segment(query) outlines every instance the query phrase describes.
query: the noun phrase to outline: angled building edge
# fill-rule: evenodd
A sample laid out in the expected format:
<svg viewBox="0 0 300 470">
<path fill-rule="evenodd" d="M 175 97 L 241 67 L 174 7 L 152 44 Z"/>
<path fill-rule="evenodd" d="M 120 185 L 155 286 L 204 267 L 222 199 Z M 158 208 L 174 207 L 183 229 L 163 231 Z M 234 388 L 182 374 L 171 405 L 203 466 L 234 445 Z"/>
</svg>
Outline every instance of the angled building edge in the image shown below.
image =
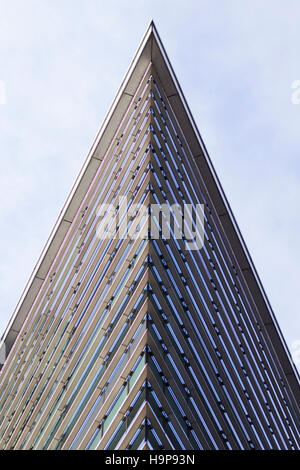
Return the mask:
<svg viewBox="0 0 300 470">
<path fill-rule="evenodd" d="M 4 365 L 1 371 L 0 406 L 0 444 L 2 448 L 46 449 L 93 448 L 165 448 L 204 449 L 299 448 L 299 377 L 255 269 L 154 25 L 151 22 L 108 114 L 7 328 L 1 344 Z M 184 240 L 158 240 L 113 241 L 106 251 L 82 255 L 94 242 L 92 236 L 96 203 L 106 201 L 100 185 L 102 175 L 111 174 L 109 197 L 113 199 L 125 184 L 133 184 L 129 191 L 134 201 L 142 200 L 144 204 L 187 201 L 205 204 L 205 246 L 197 255 L 184 251 Z M 88 285 L 78 280 L 83 272 L 95 277 Z M 88 321 L 81 319 L 98 307 L 99 312 Z M 63 286 L 64 276 L 70 280 L 71 294 Z M 97 367 L 103 374 L 96 385 L 92 381 L 97 379 Z M 127 159 L 118 149 L 118 145 L 129 152 Z M 125 277 L 122 290 L 114 290 Z M 80 299 L 91 298 L 86 307 Z M 98 323 L 102 307 L 102 325 Z"/>
</svg>

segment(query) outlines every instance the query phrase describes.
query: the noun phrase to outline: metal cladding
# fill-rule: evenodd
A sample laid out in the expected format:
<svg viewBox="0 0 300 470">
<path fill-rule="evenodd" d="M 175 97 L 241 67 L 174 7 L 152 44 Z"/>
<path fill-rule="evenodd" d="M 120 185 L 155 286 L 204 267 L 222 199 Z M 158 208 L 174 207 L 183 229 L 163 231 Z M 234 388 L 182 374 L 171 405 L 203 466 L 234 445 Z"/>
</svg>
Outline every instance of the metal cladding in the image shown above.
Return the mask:
<svg viewBox="0 0 300 470">
<path fill-rule="evenodd" d="M 78 179 L 2 339 L 2 351 L 6 352 L 0 378 L 0 449 L 300 449 L 299 379 L 265 294 L 153 23 L 151 23 Z M 168 238 L 162 234 L 162 222 L 158 221 L 159 237 L 152 237 L 148 217 L 139 220 L 136 213 L 141 205 L 151 208 L 152 204 L 179 204 L 204 205 L 204 245 L 199 249 L 187 250 L 185 237 L 175 237 L 173 227 Z M 113 208 L 111 221 L 115 228 L 112 237 L 98 237 L 99 209 L 104 204 Z M 121 195 L 126 198 L 126 211 L 136 207 L 124 224 L 119 203 Z M 133 234 L 143 224 L 147 237 L 128 236 L 128 227 Z"/>
</svg>

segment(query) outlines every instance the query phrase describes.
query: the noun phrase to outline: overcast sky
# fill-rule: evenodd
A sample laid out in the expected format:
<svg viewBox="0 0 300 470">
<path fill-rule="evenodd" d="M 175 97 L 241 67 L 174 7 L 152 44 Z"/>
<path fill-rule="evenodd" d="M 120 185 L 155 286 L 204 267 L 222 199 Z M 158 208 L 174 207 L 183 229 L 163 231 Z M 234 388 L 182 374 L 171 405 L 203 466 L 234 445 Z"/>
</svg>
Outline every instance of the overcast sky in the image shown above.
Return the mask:
<svg viewBox="0 0 300 470">
<path fill-rule="evenodd" d="M 222 0 L 162 0 L 115 1 L 91 0 L 0 0 L 0 215 L 1 233 L 0 256 L 0 336 L 4 330 L 99 128 L 150 20 L 154 20 L 241 230 L 290 349 L 294 351 L 295 362 L 300 362 L 300 323 L 299 306 L 300 252 L 298 244 L 300 224 L 299 213 L 300 190 L 300 105 L 292 103 L 293 83 L 300 79 L 300 2 L 296 0 Z"/>
</svg>

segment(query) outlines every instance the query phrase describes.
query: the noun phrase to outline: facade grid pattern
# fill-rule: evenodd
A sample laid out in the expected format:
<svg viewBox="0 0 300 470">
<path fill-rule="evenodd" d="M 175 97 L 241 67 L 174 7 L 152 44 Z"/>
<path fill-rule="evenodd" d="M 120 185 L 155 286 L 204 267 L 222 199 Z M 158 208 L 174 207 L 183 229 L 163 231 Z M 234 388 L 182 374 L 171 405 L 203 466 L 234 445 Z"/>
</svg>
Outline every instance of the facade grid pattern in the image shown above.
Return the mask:
<svg viewBox="0 0 300 470">
<path fill-rule="evenodd" d="M 236 248 L 229 238 L 211 190 L 201 169 L 201 155 L 195 155 L 189 138 L 178 121 L 179 106 L 172 103 L 167 81 L 155 61 L 154 44 L 164 53 L 152 24 L 140 51 L 131 76 L 138 73 L 134 89 L 132 85 L 126 91 L 127 106 L 113 118 L 117 125 L 104 146 L 100 142 L 91 157 L 97 165 L 52 260 L 12 345 L 0 375 L 0 448 L 5 449 L 141 449 L 274 449 L 300 449 L 300 415 L 295 386 L 289 383 L 282 354 L 278 353 L 256 296 L 237 257 Z M 204 246 L 198 250 L 186 250 L 184 232 L 181 238 L 176 237 L 174 224 L 169 224 L 170 238 L 163 237 L 163 218 L 154 220 L 160 237 L 154 237 L 149 223 L 152 204 L 189 204 L 194 208 L 200 203 L 204 209 Z M 99 223 L 98 207 L 109 203 L 116 209 L 110 223 L 116 224 L 117 237 L 100 239 L 96 234 Z M 127 197 L 127 211 L 134 207 L 149 206 L 149 216 L 141 221 L 135 212 L 125 223 L 119 207 L 119 195 Z M 125 236 L 140 228 L 140 221 L 147 234 L 144 238 Z M 148 46 L 152 48 L 148 61 L 143 55 Z"/>
</svg>

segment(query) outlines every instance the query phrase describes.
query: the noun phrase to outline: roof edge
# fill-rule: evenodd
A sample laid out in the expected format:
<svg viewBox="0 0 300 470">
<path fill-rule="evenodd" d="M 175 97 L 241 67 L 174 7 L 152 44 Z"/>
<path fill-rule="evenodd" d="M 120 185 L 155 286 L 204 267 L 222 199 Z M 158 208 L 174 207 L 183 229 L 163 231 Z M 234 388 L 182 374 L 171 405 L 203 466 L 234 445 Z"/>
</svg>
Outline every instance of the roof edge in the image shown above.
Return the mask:
<svg viewBox="0 0 300 470">
<path fill-rule="evenodd" d="M 119 106 L 124 94 L 131 95 L 125 92 L 134 74 L 138 75 L 142 72 L 137 70 L 144 54 L 147 50 L 146 62 L 154 62 L 161 60 L 156 53 L 161 54 L 162 60 L 168 71 L 168 84 L 175 93 L 169 96 L 171 107 L 176 106 L 176 100 L 180 102 L 186 115 L 181 119 L 186 126 L 190 126 L 194 135 L 194 148 L 192 152 L 199 166 L 200 158 L 203 164 L 214 195 L 214 204 L 222 210 L 217 210 L 220 220 L 231 246 L 235 248 L 238 254 L 238 263 L 251 288 L 251 293 L 259 296 L 260 315 L 265 316 L 264 324 L 268 326 L 268 333 L 272 341 L 279 350 L 279 357 L 284 364 L 284 371 L 286 379 L 294 393 L 295 399 L 299 391 L 300 379 L 299 374 L 293 362 L 288 348 L 248 250 L 208 153 L 176 76 L 163 45 L 153 20 L 151 20 L 145 33 L 100 128 L 83 165 L 42 252 L 3 335 L 0 342 L 0 352 L 6 350 L 5 358 L 9 353 L 22 326 L 21 309 L 24 311 L 29 310 L 46 275 L 40 269 L 48 256 L 47 264 L 51 264 L 57 252 L 60 243 L 72 222 L 71 217 L 66 217 L 71 205 L 80 206 L 80 198 L 74 201 L 75 194 L 84 180 L 91 181 L 93 173 L 101 161 L 99 157 L 95 156 L 99 145 L 105 136 L 115 113 L 120 111 Z M 20 328 L 14 327 L 19 322 Z M 155 52 L 156 43 L 159 48 Z"/>
<path fill-rule="evenodd" d="M 211 174 L 214 183 L 222 201 L 222 213 L 217 210 L 220 220 L 225 232 L 229 231 L 230 246 L 236 246 L 237 241 L 241 246 L 237 247 L 240 254 L 238 261 L 242 272 L 247 281 L 251 286 L 251 295 L 255 290 L 255 294 L 261 296 L 259 307 L 265 306 L 265 311 L 266 319 L 262 319 L 265 326 L 268 326 L 267 331 L 272 343 L 280 349 L 278 356 L 282 361 L 285 355 L 289 362 L 285 361 L 286 368 L 284 370 L 284 374 L 293 392 L 296 402 L 300 400 L 300 378 L 299 373 L 294 363 L 279 325 L 268 298 L 265 291 L 245 242 L 230 206 L 200 133 L 186 100 L 182 90 L 154 23 L 153 24 L 153 34 L 158 44 L 164 60 L 168 68 L 170 75 L 178 94 L 178 97 L 182 103 L 188 119 L 195 135 L 201 148 L 201 155 L 194 155 L 199 167 L 200 158 L 204 159 Z M 170 98 L 170 104 L 177 99 L 173 94 Z M 155 66 L 155 60 L 153 57 L 153 62 Z M 299 400 L 296 399 L 298 394 Z M 218 194 L 215 198 L 218 199 Z"/>
<path fill-rule="evenodd" d="M 151 41 L 151 50 L 152 48 L 152 36 L 155 29 L 154 20 L 151 20 L 141 41 L 134 55 L 130 65 L 124 76 L 120 86 L 105 117 L 83 164 L 67 198 L 63 206 L 47 241 L 43 248 L 30 277 L 23 291 L 15 309 L 0 339 L 0 369 L 9 353 L 20 330 L 14 327 L 22 308 L 28 299 L 28 297 L 33 297 L 29 303 L 33 303 L 36 292 L 44 280 L 43 276 L 38 276 L 40 268 L 47 255 L 52 251 L 53 245 L 57 245 L 56 236 L 60 232 L 66 232 L 72 222 L 67 218 L 65 218 L 73 198 L 82 180 L 86 174 L 89 166 L 101 140 L 114 114 L 122 96 L 135 70 L 139 60 L 142 56 L 148 42 Z M 53 262 L 55 254 L 51 253 Z M 64 235 L 60 234 L 59 238 L 62 239 Z"/>
</svg>

